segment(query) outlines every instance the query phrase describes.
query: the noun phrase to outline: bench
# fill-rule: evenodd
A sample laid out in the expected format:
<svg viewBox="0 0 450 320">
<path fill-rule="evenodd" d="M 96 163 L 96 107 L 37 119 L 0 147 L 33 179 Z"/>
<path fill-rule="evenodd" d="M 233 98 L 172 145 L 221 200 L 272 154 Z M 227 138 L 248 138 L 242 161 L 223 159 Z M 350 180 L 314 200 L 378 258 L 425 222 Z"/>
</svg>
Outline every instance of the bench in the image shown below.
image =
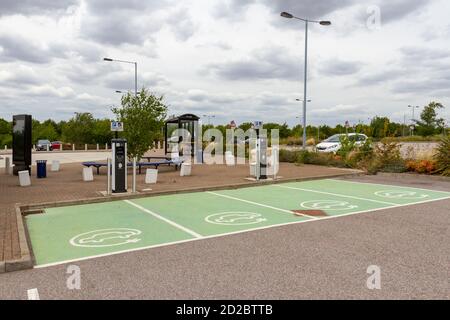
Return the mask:
<svg viewBox="0 0 450 320">
<path fill-rule="evenodd" d="M 169 166 L 173 164 L 175 165 L 175 170 L 177 170 L 179 166 L 180 167 L 183 162 L 182 160 L 163 160 L 165 161 L 153 162 L 137 162 L 136 165 L 139 169 L 139 174 L 141 174 L 141 171 L 142 167 L 153 166 L 154 166 L 156 170 L 161 165 L 167 165 Z M 100 173 L 100 168 L 103 167 L 107 167 L 107 163 L 97 162 L 89 161 L 91 162 L 83 162 L 82 165 L 86 167 L 95 167 L 97 170 L 97 175 L 101 174 Z M 132 167 L 133 163 L 129 162 L 127 167 Z"/>
</svg>

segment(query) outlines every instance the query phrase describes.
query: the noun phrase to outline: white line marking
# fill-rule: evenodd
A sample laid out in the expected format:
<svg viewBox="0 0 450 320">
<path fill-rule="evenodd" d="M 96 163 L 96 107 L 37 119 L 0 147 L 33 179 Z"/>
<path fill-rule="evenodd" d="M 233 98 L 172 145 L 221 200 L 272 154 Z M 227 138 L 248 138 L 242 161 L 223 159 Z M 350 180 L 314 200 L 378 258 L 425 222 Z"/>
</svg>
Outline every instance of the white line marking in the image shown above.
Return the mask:
<svg viewBox="0 0 450 320">
<path fill-rule="evenodd" d="M 27 290 L 28 301 L 29 300 L 40 300 L 39 293 L 37 288 L 33 288 L 35 289 L 31 289 Z"/>
<path fill-rule="evenodd" d="M 61 265 L 81 261 L 91 260 L 93 259 L 133 252 L 141 251 L 149 249 L 171 246 L 179 244 L 192 242 L 202 240 L 217 238 L 233 235 L 248 233 L 261 230 L 275 228 L 285 226 L 319 221 L 332 219 L 365 213 L 368 213 L 391 209 L 394 207 L 385 207 L 383 208 L 371 209 L 332 216 L 325 217 L 318 219 L 314 219 L 298 221 L 283 223 L 255 228 L 208 236 L 200 238 L 188 239 L 184 240 L 137 248 L 96 255 L 86 257 L 39 265 L 34 266 L 33 269 L 38 269 Z M 395 208 L 403 207 L 432 202 L 450 199 L 450 196 L 445 198 L 428 200 L 417 203 L 410 203 L 396 206 Z"/>
<path fill-rule="evenodd" d="M 432 192 L 444 194 L 450 196 L 450 192 L 441 191 L 437 190 L 421 188 L 411 187 L 407 186 L 403 186 L 384 184 L 368 182 L 364 182 L 348 180 L 332 179 L 323 179 L 325 180 L 339 182 L 343 182 L 359 184 L 370 185 L 375 185 L 387 187 L 403 188 L 417 190 Z"/>
<path fill-rule="evenodd" d="M 313 190 L 309 189 L 293 187 L 278 185 L 271 185 L 274 187 L 290 189 L 303 191 L 316 193 L 330 195 L 360 200 L 373 202 L 390 205 L 391 206 L 396 206 L 399 204 L 395 203 L 389 202 L 363 198 L 354 196 L 338 194 L 329 192 Z"/>
<path fill-rule="evenodd" d="M 289 210 L 279 208 L 263 204 L 247 200 L 226 195 L 221 194 L 213 192 L 205 192 L 207 193 L 222 197 L 230 199 L 247 203 L 259 206 L 268 208 L 286 213 L 292 214 L 295 213 Z M 311 219 L 319 219 L 319 218 L 311 216 L 304 214 L 300 214 L 303 216 L 307 217 Z"/>
<path fill-rule="evenodd" d="M 187 233 L 188 233 L 196 238 L 202 238 L 203 236 L 190 229 L 187 228 L 173 221 L 166 218 L 147 209 L 129 200 L 122 200 L 125 202 L 155 217 L 156 218 L 161 220 Z"/>
</svg>

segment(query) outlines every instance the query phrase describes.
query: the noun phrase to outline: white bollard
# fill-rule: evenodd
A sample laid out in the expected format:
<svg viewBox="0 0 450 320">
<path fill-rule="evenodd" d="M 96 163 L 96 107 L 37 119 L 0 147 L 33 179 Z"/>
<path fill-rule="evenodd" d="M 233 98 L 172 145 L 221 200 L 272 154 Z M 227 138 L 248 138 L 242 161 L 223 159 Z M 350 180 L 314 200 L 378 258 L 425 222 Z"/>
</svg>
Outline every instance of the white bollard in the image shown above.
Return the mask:
<svg viewBox="0 0 450 320">
<path fill-rule="evenodd" d="M 5 152 L 7 149 L 7 145 L 5 145 L 4 148 Z"/>
<path fill-rule="evenodd" d="M 26 171 L 19 171 L 18 174 L 19 178 L 19 182 L 20 186 L 25 187 L 25 186 L 29 186 L 31 185 L 31 181 L 29 171 L 25 170 Z"/>
<path fill-rule="evenodd" d="M 46 147 L 46 151 L 49 152 L 50 151 L 50 147 L 47 143 Z"/>
<path fill-rule="evenodd" d="M 235 164 L 235 158 L 232 153 L 231 151 L 226 151 L 225 154 L 225 162 L 227 166 L 234 166 Z"/>
<path fill-rule="evenodd" d="M 250 162 L 250 176 L 255 177 L 256 177 L 256 168 L 257 164 L 256 162 L 252 162 L 251 164 Z"/>
<path fill-rule="evenodd" d="M 156 169 L 148 169 L 146 170 L 145 183 L 148 184 L 153 184 L 157 182 L 158 170 Z"/>
<path fill-rule="evenodd" d="M 92 181 L 94 181 L 93 173 L 92 168 L 93 167 L 89 167 L 87 168 L 83 168 L 83 181 L 87 182 Z"/>
<path fill-rule="evenodd" d="M 180 176 L 190 176 L 191 174 L 191 164 L 189 163 L 182 163 L 181 166 L 180 172 Z"/>
<path fill-rule="evenodd" d="M 88 147 L 86 143 L 85 145 L 85 151 L 89 150 L 88 149 Z"/>
<path fill-rule="evenodd" d="M 137 159 L 135 156 L 133 159 L 132 165 L 133 163 L 132 172 L 133 170 L 132 177 L 132 193 L 136 193 L 136 167 Z"/>
<path fill-rule="evenodd" d="M 75 151 L 75 144 L 72 144 L 72 151 Z"/>
<path fill-rule="evenodd" d="M 99 144 L 97 144 L 96 147 L 97 151 L 99 151 Z"/>
<path fill-rule="evenodd" d="M 63 151 L 63 143 L 61 143 L 60 146 L 60 151 Z"/>
<path fill-rule="evenodd" d="M 51 166 L 51 171 L 54 172 L 58 172 L 60 169 L 60 161 L 58 160 L 53 160 Z"/>
<path fill-rule="evenodd" d="M 109 144 L 105 143 L 105 150 L 108 150 L 108 145 Z"/>
<path fill-rule="evenodd" d="M 14 171 L 14 166 L 16 165 L 12 164 L 11 164 L 9 168 L 8 174 L 11 175 L 13 175 Z"/>
</svg>

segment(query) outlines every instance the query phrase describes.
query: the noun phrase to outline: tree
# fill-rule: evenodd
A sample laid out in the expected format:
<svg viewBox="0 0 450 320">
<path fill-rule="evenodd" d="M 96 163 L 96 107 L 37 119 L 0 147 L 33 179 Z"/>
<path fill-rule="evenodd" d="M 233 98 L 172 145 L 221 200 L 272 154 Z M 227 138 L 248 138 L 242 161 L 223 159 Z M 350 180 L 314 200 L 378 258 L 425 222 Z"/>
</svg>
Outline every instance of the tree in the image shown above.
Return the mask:
<svg viewBox="0 0 450 320">
<path fill-rule="evenodd" d="M 110 143 L 114 135 L 112 131 L 111 130 L 111 121 L 108 119 L 96 119 L 94 124 L 93 135 L 93 139 L 96 143 L 103 144 Z"/>
<path fill-rule="evenodd" d="M 387 117 L 381 117 L 375 116 L 372 120 L 370 125 L 372 129 L 372 136 L 375 138 L 384 138 L 388 135 L 389 131 L 389 127 L 390 121 Z"/>
<path fill-rule="evenodd" d="M 163 96 L 156 96 L 152 94 L 144 88 L 135 96 L 129 92 L 121 98 L 122 107 L 118 108 L 114 107 L 112 111 L 116 116 L 118 120 L 123 122 L 124 126 L 124 131 L 121 135 L 128 140 L 128 156 L 132 158 L 137 157 L 139 159 L 147 152 L 154 142 L 160 135 L 160 131 L 164 124 L 164 120 L 167 115 L 167 107 L 163 102 Z"/>
<path fill-rule="evenodd" d="M 41 123 L 37 120 L 32 119 L 32 137 L 33 143 L 37 143 L 38 140 L 43 139 L 54 141 L 58 139 L 59 135 L 55 128 L 56 127 L 56 123 L 52 120 L 47 120 Z"/>
<path fill-rule="evenodd" d="M 91 113 L 76 113 L 74 117 L 71 119 L 63 126 L 62 131 L 63 140 L 66 142 L 81 144 L 87 144 L 94 143 L 94 133 L 95 121 Z"/>
<path fill-rule="evenodd" d="M 421 120 L 415 120 L 416 124 L 418 125 L 417 129 L 417 133 L 422 136 L 429 136 L 438 133 L 438 131 L 441 131 L 444 126 L 444 119 L 440 118 L 437 118 L 437 110 L 445 108 L 441 103 L 432 101 L 426 106 L 424 108 L 420 116 Z"/>
<path fill-rule="evenodd" d="M 0 146 L 2 149 L 4 145 L 8 145 L 6 146 L 11 147 L 12 141 L 12 128 L 11 123 L 5 120 L 0 118 Z"/>
<path fill-rule="evenodd" d="M 245 122 L 241 124 L 237 127 L 243 130 L 245 132 L 251 128 L 252 128 L 253 124 L 249 122 Z"/>
</svg>

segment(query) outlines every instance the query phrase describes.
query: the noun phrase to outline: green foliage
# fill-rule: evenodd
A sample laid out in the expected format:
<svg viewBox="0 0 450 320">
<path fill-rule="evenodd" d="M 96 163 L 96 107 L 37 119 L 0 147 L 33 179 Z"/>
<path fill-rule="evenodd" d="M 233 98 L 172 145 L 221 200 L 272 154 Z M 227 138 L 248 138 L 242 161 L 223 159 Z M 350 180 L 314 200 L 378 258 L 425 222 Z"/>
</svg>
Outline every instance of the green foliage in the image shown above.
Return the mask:
<svg viewBox="0 0 450 320">
<path fill-rule="evenodd" d="M 436 162 L 437 169 L 436 172 L 444 176 L 450 176 L 450 135 L 445 136 L 440 143 L 436 153 L 434 157 L 434 159 Z"/>
<path fill-rule="evenodd" d="M 432 101 L 426 106 L 424 108 L 420 116 L 421 120 L 416 120 L 417 126 L 417 133 L 422 136 L 429 136 L 437 134 L 441 131 L 444 126 L 444 119 L 437 117 L 437 110 L 445 108 L 441 103 Z"/>
<path fill-rule="evenodd" d="M 7 122 L 7 121 L 0 118 L 0 148 L 3 148 L 5 144 L 6 145 L 10 148 L 12 144 L 12 136 L 11 131 L 12 133 L 12 128 L 11 123 Z"/>
<path fill-rule="evenodd" d="M 399 143 L 386 141 L 378 143 L 374 150 L 374 157 L 372 161 L 371 166 L 373 170 L 377 170 L 385 172 L 404 172 L 408 169 L 406 169 L 405 161 L 401 157 L 400 151 L 400 147 Z"/>
<path fill-rule="evenodd" d="M 253 124 L 249 122 L 245 122 L 241 124 L 237 127 L 243 130 L 245 133 L 248 129 L 252 128 Z"/>
<path fill-rule="evenodd" d="M 136 97 L 130 93 L 123 96 L 121 100 L 122 104 L 121 108 L 112 108 L 113 113 L 116 115 L 118 120 L 124 122 L 124 131 L 121 135 L 128 140 L 128 153 L 129 157 L 137 157 L 139 160 L 151 146 L 156 139 L 160 137 L 160 132 L 164 125 L 164 120 L 167 114 L 167 107 L 163 102 L 163 96 L 156 96 L 152 94 L 146 89 L 142 89 Z"/>
<path fill-rule="evenodd" d="M 356 141 L 354 140 L 349 139 L 349 137 L 348 135 L 344 135 L 340 137 L 341 148 L 337 151 L 337 154 L 343 158 L 346 158 L 350 152 L 354 151 L 356 148 Z"/>
<path fill-rule="evenodd" d="M 114 136 L 114 134 L 111 130 L 111 121 L 108 119 L 102 119 L 100 120 L 96 119 L 94 125 L 93 133 L 92 134 L 93 138 L 93 142 L 100 143 L 98 144 L 103 144 L 110 143 Z"/>
<path fill-rule="evenodd" d="M 51 141 L 53 141 L 57 140 L 59 136 L 58 133 L 55 128 L 56 127 L 56 123 L 54 121 L 50 120 L 45 121 L 42 123 L 36 120 L 32 120 L 32 138 L 34 145 L 38 140 L 43 139 L 47 139 Z"/>
<path fill-rule="evenodd" d="M 91 113 L 76 113 L 74 117 L 64 124 L 62 128 L 62 139 L 66 142 L 74 143 L 79 144 L 87 144 L 94 143 L 94 135 L 95 121 Z"/>
<path fill-rule="evenodd" d="M 290 137 L 291 131 L 288 126 L 286 122 L 282 125 L 280 125 L 276 123 L 267 123 L 263 125 L 263 128 L 267 130 L 268 134 L 270 133 L 270 130 L 277 129 L 279 130 L 279 138 L 281 139 Z"/>
</svg>

